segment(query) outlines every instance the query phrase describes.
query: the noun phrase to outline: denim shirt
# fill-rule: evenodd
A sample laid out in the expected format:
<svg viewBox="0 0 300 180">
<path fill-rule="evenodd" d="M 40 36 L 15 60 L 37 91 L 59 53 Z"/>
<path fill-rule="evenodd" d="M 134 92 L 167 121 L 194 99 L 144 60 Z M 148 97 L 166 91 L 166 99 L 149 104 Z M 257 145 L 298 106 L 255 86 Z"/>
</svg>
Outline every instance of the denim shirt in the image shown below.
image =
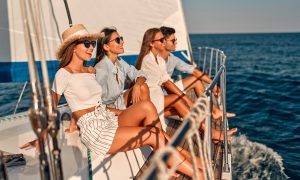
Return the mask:
<svg viewBox="0 0 300 180">
<path fill-rule="evenodd" d="M 187 63 L 175 56 L 171 54 L 170 54 L 168 58 L 168 61 L 166 63 L 167 72 L 172 78 L 172 75 L 175 69 L 179 70 L 180 71 L 185 73 L 192 74 L 195 68 L 194 66 Z"/>
<path fill-rule="evenodd" d="M 102 89 L 102 100 L 103 104 L 109 105 L 114 104 L 114 106 L 118 109 L 124 109 L 126 108 L 124 103 L 123 94 L 125 83 L 126 77 L 128 77 L 131 81 L 135 81 L 138 77 L 142 76 L 146 78 L 146 77 L 143 72 L 144 71 L 138 71 L 134 66 L 130 65 L 123 60 L 122 59 L 118 60 L 117 60 L 114 65 L 111 60 L 106 56 L 104 56 L 102 60 L 98 63 L 97 63 L 95 67 L 96 71 L 96 78 L 97 82 L 101 85 Z M 117 80 L 118 77 L 118 82 Z"/>
</svg>

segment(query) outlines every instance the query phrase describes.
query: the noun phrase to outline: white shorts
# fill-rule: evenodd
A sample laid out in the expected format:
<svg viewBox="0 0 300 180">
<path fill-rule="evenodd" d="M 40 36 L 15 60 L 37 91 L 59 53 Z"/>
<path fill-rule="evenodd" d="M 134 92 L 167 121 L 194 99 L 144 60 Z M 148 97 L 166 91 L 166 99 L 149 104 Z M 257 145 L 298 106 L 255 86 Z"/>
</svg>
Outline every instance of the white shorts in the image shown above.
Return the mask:
<svg viewBox="0 0 300 180">
<path fill-rule="evenodd" d="M 104 159 L 111 146 L 113 140 L 117 129 L 118 127 L 118 120 L 114 113 L 106 110 L 104 105 L 98 105 L 100 106 L 96 107 L 95 111 L 93 112 L 88 113 L 79 118 L 77 124 L 80 129 L 80 134 L 81 142 L 94 153 L 98 155 Z"/>
</svg>

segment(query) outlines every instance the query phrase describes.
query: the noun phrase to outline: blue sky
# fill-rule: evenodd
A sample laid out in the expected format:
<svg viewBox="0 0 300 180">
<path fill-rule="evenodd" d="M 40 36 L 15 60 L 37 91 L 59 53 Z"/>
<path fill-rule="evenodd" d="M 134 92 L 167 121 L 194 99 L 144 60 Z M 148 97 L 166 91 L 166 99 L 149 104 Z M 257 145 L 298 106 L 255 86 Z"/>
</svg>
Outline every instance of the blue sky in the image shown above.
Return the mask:
<svg viewBox="0 0 300 180">
<path fill-rule="evenodd" d="M 189 33 L 228 33 L 251 32 L 300 32 L 300 0 L 182 0 L 185 15 Z"/>
</svg>

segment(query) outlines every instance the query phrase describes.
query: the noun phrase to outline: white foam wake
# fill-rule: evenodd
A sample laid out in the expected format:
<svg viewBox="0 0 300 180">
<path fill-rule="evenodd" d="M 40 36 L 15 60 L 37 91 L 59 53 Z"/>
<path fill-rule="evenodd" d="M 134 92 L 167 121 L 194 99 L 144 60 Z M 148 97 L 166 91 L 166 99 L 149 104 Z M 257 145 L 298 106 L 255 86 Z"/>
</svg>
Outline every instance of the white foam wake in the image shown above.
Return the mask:
<svg viewBox="0 0 300 180">
<path fill-rule="evenodd" d="M 233 160 L 232 165 L 233 175 L 233 179 L 288 179 L 288 176 L 284 173 L 284 169 L 283 165 L 282 158 L 279 154 L 272 149 L 260 143 L 252 142 L 244 135 L 236 136 L 232 141 L 232 152 Z"/>
</svg>

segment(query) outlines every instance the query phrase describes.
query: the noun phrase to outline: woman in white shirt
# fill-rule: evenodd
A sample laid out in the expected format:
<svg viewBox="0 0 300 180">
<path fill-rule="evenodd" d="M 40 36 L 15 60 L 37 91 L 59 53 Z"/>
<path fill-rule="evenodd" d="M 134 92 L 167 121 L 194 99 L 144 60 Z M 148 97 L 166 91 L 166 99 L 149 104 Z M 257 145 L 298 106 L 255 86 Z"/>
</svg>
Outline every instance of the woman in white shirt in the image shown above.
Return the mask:
<svg viewBox="0 0 300 180">
<path fill-rule="evenodd" d="M 147 77 L 147 83 L 149 87 L 150 91 L 150 97 L 152 101 L 156 107 L 161 117 L 161 114 L 167 117 L 167 116 L 176 114 L 183 118 L 189 113 L 189 109 L 192 104 L 191 100 L 173 83 L 171 77 L 167 72 L 165 60 L 159 56 L 159 51 L 163 50 L 164 46 L 165 39 L 162 33 L 159 28 L 151 28 L 146 31 L 144 35 L 142 44 L 136 67 L 139 69 L 143 70 Z M 224 138 L 222 133 L 216 129 L 212 129 L 212 135 L 213 139 L 218 140 Z M 237 131 L 236 127 L 228 131 L 228 139 L 231 139 L 230 135 Z M 160 118 L 164 131 L 166 128 L 166 122 Z M 164 95 L 162 87 L 172 94 Z M 202 125 L 201 128 L 203 130 L 206 128 Z"/>
<path fill-rule="evenodd" d="M 95 77 L 96 70 L 92 67 L 85 67 L 83 64 L 91 59 L 92 53 L 96 45 L 96 40 L 100 34 L 89 34 L 83 25 L 77 23 L 63 32 L 63 43 L 58 49 L 57 54 L 57 58 L 61 60 L 60 64 L 53 83 L 52 92 L 54 104 L 57 105 L 60 99 L 61 95 L 64 95 L 72 111 L 72 114 L 80 130 L 80 136 L 82 143 L 94 153 L 98 155 L 100 158 L 104 158 L 106 154 L 113 154 L 118 152 L 130 150 L 138 148 L 142 146 L 149 145 L 155 150 L 165 145 L 167 141 L 162 130 L 159 122 L 155 123 L 158 118 L 155 108 L 152 103 L 144 102 L 143 110 L 147 113 L 137 113 L 137 106 L 135 103 L 125 110 L 115 110 L 105 107 L 102 103 L 101 99 L 102 89 Z M 193 175 L 192 165 L 184 156 L 180 155 L 179 159 L 182 163 L 177 166 L 177 170 L 189 176 Z M 141 126 L 148 123 L 148 126 L 145 127 Z M 124 124 L 131 124 L 131 126 L 124 126 Z M 170 163 L 174 160 L 169 160 L 168 163 Z"/>
<path fill-rule="evenodd" d="M 149 87 L 150 91 L 150 97 L 157 109 L 162 123 L 163 129 L 166 129 L 166 122 L 162 120 L 169 115 L 178 114 L 181 118 L 188 114 L 189 110 L 189 106 L 186 104 L 192 104 L 188 98 L 182 93 L 173 94 L 165 95 L 162 90 L 162 86 L 168 88 L 176 88 L 172 91 L 181 91 L 175 86 L 169 87 L 173 84 L 171 78 L 166 71 L 165 61 L 158 55 L 159 49 L 163 48 L 163 44 L 165 40 L 163 35 L 158 28 L 151 28 L 146 31 L 144 35 L 140 53 L 138 59 L 136 67 L 139 69 L 143 70 L 147 77 L 147 83 Z"/>
</svg>

